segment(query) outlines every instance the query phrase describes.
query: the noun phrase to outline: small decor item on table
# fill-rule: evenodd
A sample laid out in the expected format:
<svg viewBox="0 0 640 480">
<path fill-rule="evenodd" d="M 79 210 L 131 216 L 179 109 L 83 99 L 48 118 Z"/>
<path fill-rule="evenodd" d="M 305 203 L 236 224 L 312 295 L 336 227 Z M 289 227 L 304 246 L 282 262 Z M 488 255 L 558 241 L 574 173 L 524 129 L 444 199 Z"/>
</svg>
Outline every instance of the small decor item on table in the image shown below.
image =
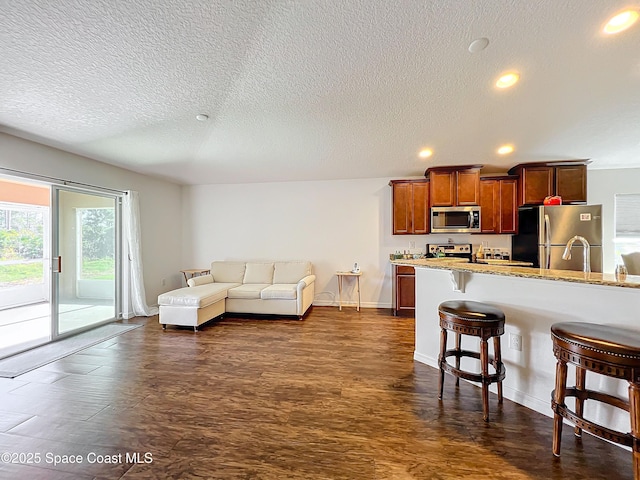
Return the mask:
<svg viewBox="0 0 640 480">
<path fill-rule="evenodd" d="M 351 271 L 351 273 L 358 273 L 360 272 L 360 268 L 357 262 L 353 264 L 355 265 Z"/>
<path fill-rule="evenodd" d="M 548 206 L 558 205 L 562 205 L 562 200 L 561 196 L 547 196 L 543 201 L 543 205 Z"/>
<path fill-rule="evenodd" d="M 618 265 L 616 266 L 615 275 L 617 280 L 622 282 L 626 280 L 627 274 L 627 269 L 625 265 Z"/>
</svg>

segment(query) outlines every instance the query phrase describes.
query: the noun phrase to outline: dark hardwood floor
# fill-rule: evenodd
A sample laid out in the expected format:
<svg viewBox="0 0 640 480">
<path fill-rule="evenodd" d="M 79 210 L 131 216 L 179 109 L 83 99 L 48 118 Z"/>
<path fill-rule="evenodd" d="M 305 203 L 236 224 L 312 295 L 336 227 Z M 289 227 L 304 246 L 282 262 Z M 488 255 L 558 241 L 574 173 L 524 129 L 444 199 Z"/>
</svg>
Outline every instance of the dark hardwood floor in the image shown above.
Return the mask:
<svg viewBox="0 0 640 480">
<path fill-rule="evenodd" d="M 437 370 L 413 361 L 413 319 L 392 317 L 389 310 L 362 310 L 315 307 L 304 320 L 230 318 L 208 325 L 195 335 L 191 329 L 168 328 L 164 333 L 154 316 L 142 327 L 11 380 L 0 378 L 0 453 L 40 454 L 40 462 L 24 465 L 0 462 L 1 479 L 308 479 L 632 479 L 631 452 L 586 435 L 578 442 L 569 427 L 564 429 L 562 458 L 556 458 L 551 454 L 552 419 L 507 400 L 500 409 L 491 393 L 491 424 L 483 423 L 480 389 L 463 381 L 457 391 L 451 378 L 445 383 L 445 400 L 437 401 Z M 80 456 L 80 464 L 63 457 L 54 465 L 54 455 Z M 139 464 L 130 456 L 139 454 Z"/>
</svg>

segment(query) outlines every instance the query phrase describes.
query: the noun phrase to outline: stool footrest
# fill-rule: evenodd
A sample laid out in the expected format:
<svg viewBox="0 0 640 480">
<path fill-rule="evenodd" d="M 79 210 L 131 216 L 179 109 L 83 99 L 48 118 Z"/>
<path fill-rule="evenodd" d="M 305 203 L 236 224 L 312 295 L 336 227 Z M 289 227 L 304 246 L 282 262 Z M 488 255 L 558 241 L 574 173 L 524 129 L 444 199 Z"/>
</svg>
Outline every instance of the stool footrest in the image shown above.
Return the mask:
<svg viewBox="0 0 640 480">
<path fill-rule="evenodd" d="M 572 397 L 581 398 L 583 401 L 588 399 L 601 402 L 629 412 L 630 408 L 629 403 L 625 400 L 616 396 L 602 392 L 586 389 L 580 390 L 575 387 L 567 387 L 565 390 L 565 397 Z M 555 397 L 552 391 L 552 400 Z"/>
<path fill-rule="evenodd" d="M 555 413 L 568 420 L 577 427 L 586 431 L 594 435 L 612 442 L 629 447 L 633 446 L 634 440 L 633 436 L 629 433 L 620 432 L 603 426 L 592 421 L 588 420 L 571 410 L 565 405 L 558 404 L 554 401 L 552 401 L 552 408 Z"/>
<path fill-rule="evenodd" d="M 480 359 L 480 354 L 476 352 L 464 350 L 446 350 L 443 357 L 439 361 L 440 368 L 446 372 L 460 378 L 470 381 L 488 384 L 493 383 L 500 382 L 505 379 L 506 370 L 502 362 L 498 363 L 492 356 L 489 356 L 489 364 L 493 366 L 497 372 L 484 376 L 480 373 L 471 372 L 454 367 L 445 360 L 449 357 L 453 357 L 460 358 L 464 357 Z"/>
</svg>

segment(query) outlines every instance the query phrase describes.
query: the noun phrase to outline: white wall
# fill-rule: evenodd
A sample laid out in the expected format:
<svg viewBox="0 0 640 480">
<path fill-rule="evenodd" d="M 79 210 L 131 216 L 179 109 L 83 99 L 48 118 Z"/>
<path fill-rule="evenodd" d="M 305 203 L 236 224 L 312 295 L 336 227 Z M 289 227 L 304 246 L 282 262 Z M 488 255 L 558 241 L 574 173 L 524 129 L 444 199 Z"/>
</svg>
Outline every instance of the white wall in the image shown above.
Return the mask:
<svg viewBox="0 0 640 480">
<path fill-rule="evenodd" d="M 424 251 L 426 243 L 446 242 L 450 236 L 456 242 L 470 242 L 476 244 L 488 239 L 490 246 L 510 248 L 510 236 L 485 235 L 481 236 L 459 235 L 413 235 L 395 236 L 391 234 L 391 189 L 388 178 L 358 180 L 193 186 L 183 187 L 184 243 L 187 268 L 205 268 L 214 260 L 307 259 L 313 262 L 317 277 L 315 305 L 337 305 L 337 289 L 336 270 L 350 270 L 357 261 L 363 273 L 361 279 L 362 303 L 364 307 L 391 307 L 392 284 L 389 254 L 398 250 L 410 250 L 411 242 L 415 242 L 415 251 Z M 356 299 L 351 284 L 345 286 L 345 299 L 350 302 Z"/>
<path fill-rule="evenodd" d="M 615 232 L 614 219 L 615 218 L 614 201 L 615 194 L 626 194 L 633 193 L 640 194 L 640 169 L 634 169 L 598 170 L 589 170 L 588 177 L 588 204 L 603 204 L 603 271 L 611 273 L 615 271 L 615 249 L 613 241 Z"/>
<path fill-rule="evenodd" d="M 0 167 L 120 190 L 135 190 L 140 192 L 140 201 L 143 265 L 147 303 L 151 305 L 157 304 L 157 297 L 160 293 L 180 286 L 181 275 L 179 271 L 183 266 L 181 255 L 182 251 L 181 238 L 181 186 L 139 174 L 2 133 L 0 133 Z M 162 279 L 166 279 L 166 285 L 162 286 Z"/>
</svg>

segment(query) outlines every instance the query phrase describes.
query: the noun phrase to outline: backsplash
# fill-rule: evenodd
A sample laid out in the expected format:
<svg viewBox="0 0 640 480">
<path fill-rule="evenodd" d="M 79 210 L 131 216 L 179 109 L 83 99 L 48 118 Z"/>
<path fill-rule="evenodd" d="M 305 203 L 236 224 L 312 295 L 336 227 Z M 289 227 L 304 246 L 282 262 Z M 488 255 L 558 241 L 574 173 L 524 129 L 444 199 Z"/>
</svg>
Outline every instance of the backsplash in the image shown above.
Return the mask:
<svg viewBox="0 0 640 480">
<path fill-rule="evenodd" d="M 387 255 L 398 253 L 402 255 L 424 255 L 426 252 L 426 244 L 458 243 L 462 244 L 471 243 L 473 248 L 475 254 L 482 243 L 484 249 L 490 250 L 493 258 L 497 251 L 500 256 L 497 258 L 502 258 L 506 255 L 511 256 L 511 235 L 501 235 L 489 234 L 491 235 L 452 234 L 446 235 L 442 234 L 432 234 L 428 235 L 411 235 L 403 236 L 397 235 L 392 237 L 393 243 L 386 248 Z"/>
</svg>

